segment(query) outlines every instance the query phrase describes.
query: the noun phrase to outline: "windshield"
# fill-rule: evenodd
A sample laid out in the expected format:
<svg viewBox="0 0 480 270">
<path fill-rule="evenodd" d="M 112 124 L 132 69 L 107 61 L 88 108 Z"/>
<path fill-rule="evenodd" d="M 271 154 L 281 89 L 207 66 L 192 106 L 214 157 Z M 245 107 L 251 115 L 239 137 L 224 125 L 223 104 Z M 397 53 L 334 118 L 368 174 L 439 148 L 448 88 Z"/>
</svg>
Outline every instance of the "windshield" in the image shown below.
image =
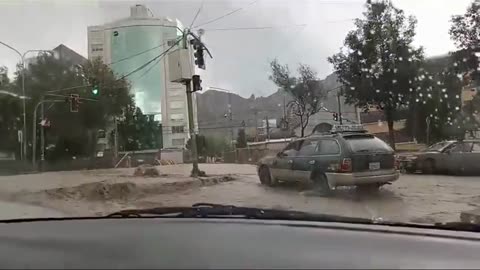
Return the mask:
<svg viewBox="0 0 480 270">
<path fill-rule="evenodd" d="M 282 0 L 174 0 L 124 1 L 98 0 L 46 1 L 2 0 L 0 8 L 0 220 L 14 218 L 100 216 L 126 209 L 137 209 L 161 206 L 190 206 L 199 202 L 251 207 L 276 208 L 378 220 L 426 223 L 459 221 L 462 213 L 480 207 L 480 170 L 480 94 L 480 5 L 478 0 L 437 1 L 431 0 Z M 439 153 L 449 142 L 471 142 L 456 150 Z"/>
</svg>

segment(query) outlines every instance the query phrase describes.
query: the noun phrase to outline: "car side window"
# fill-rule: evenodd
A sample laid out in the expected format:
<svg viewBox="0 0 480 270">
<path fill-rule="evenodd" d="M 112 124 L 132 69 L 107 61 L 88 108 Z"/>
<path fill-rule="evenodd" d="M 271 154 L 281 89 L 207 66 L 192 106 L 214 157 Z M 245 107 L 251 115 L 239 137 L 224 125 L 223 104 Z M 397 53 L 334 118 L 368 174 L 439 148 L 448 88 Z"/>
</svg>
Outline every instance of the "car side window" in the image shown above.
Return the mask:
<svg viewBox="0 0 480 270">
<path fill-rule="evenodd" d="M 295 156 L 298 151 L 299 146 L 301 143 L 301 141 L 296 141 L 292 142 L 285 147 L 283 151 L 282 151 L 285 155 L 290 157 Z"/>
<path fill-rule="evenodd" d="M 452 143 L 443 150 L 445 152 L 452 152 L 456 151 L 457 148 L 459 144 L 457 143 Z"/>
<path fill-rule="evenodd" d="M 480 152 L 480 142 L 477 142 L 473 143 L 472 153 L 473 152 L 478 152 L 476 153 Z"/>
<path fill-rule="evenodd" d="M 468 153 L 472 152 L 473 143 L 469 142 L 470 143 L 464 143 L 463 146 L 463 151 L 464 153 Z"/>
<path fill-rule="evenodd" d="M 339 154 L 340 152 L 340 148 L 338 144 L 335 140 L 321 140 L 319 143 L 317 150 L 317 153 L 321 155 L 330 155 Z"/>
<path fill-rule="evenodd" d="M 318 140 L 305 140 L 302 145 L 300 151 L 298 152 L 298 156 L 311 156 L 316 154 L 317 144 L 318 144 Z"/>
<path fill-rule="evenodd" d="M 467 142 L 469 143 L 463 143 L 464 146 L 463 147 L 462 151 L 468 153 L 472 151 L 472 149 L 473 143 L 471 142 Z"/>
<path fill-rule="evenodd" d="M 472 143 L 457 143 L 451 147 L 450 150 L 451 153 L 455 153 L 470 152 L 472 148 Z"/>
</svg>

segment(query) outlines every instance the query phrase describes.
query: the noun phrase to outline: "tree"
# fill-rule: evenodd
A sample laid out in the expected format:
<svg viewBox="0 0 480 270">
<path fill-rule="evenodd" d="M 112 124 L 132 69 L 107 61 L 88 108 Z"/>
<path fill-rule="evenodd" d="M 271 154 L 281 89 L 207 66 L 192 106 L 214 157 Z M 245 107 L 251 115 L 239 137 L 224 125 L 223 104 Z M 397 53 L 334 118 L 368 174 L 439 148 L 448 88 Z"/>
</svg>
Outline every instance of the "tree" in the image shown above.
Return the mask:
<svg viewBox="0 0 480 270">
<path fill-rule="evenodd" d="M 474 87 L 480 85 L 480 2 L 476 0 L 467 8 L 466 14 L 452 16 L 451 23 L 452 23 L 449 31 L 451 38 L 454 42 L 459 50 L 451 54 L 454 61 L 454 68 L 456 73 L 463 76 L 463 83 L 465 87 Z M 465 116 L 466 124 L 465 130 L 469 130 L 472 132 L 478 128 L 478 123 L 474 117 L 474 113 L 479 110 L 480 98 L 477 94 L 469 104 L 463 113 L 469 116 Z"/>
<path fill-rule="evenodd" d="M 239 129 L 238 132 L 237 137 L 236 148 L 246 148 L 247 146 L 247 141 L 246 134 L 244 129 Z"/>
<path fill-rule="evenodd" d="M 478 0 L 474 0 L 468 8 L 465 14 L 461 15 L 454 15 L 451 20 L 452 24 L 449 31 L 451 38 L 460 49 L 478 49 L 480 46 L 480 3 Z"/>
<path fill-rule="evenodd" d="M 154 115 L 144 115 L 139 107 L 131 106 L 127 106 L 124 111 L 123 118 L 122 120 L 118 122 L 118 140 L 120 149 L 127 151 L 134 151 L 148 149 L 158 149 L 162 148 L 162 134 L 160 122 L 154 120 Z M 112 142 L 114 138 L 113 131 L 110 136 Z"/>
<path fill-rule="evenodd" d="M 457 73 L 457 69 L 458 65 L 451 56 L 446 56 L 426 60 L 419 70 L 418 75 L 414 81 L 415 88 L 408 104 L 409 112 L 406 125 L 406 130 L 419 141 L 423 142 L 427 142 L 427 118 L 430 123 L 428 132 L 429 134 L 429 142 L 433 142 L 445 139 L 453 136 L 458 137 L 458 130 L 462 128 L 459 124 L 461 118 L 461 101 L 462 79 Z"/>
<path fill-rule="evenodd" d="M 213 137 L 206 137 L 206 143 L 207 149 L 206 147 L 207 153 L 205 153 L 209 156 L 222 156 L 223 153 L 232 151 L 231 144 L 223 137 L 217 137 L 211 136 Z"/>
<path fill-rule="evenodd" d="M 232 150 L 230 145 L 225 138 L 221 137 L 217 137 L 211 136 L 207 137 L 203 135 L 197 135 L 197 149 L 199 150 L 198 155 L 201 156 L 220 156 L 224 153 Z M 187 149 L 191 150 L 191 137 L 186 144 Z"/>
<path fill-rule="evenodd" d="M 197 154 L 200 156 L 205 156 L 207 153 L 207 148 L 208 146 L 206 138 L 204 135 L 197 135 L 196 138 Z M 186 147 L 186 148 L 190 150 L 192 149 L 192 145 L 191 138 L 187 140 Z"/>
<path fill-rule="evenodd" d="M 48 91 L 82 85 L 83 81 L 72 63 L 58 60 L 48 53 L 42 53 L 24 70 L 25 80 L 25 95 L 30 98 L 26 102 L 26 119 L 27 133 L 25 139 L 28 145 L 32 145 L 32 131 L 33 111 L 36 105 L 42 98 L 49 99 L 63 99 L 62 97 L 54 96 L 44 96 Z M 51 135 L 51 140 L 55 140 L 55 144 L 59 141 L 63 141 L 62 144 L 66 146 L 61 149 L 56 149 L 55 154 L 62 156 L 78 155 L 81 151 L 78 154 L 71 150 L 75 147 L 69 147 L 69 142 L 73 140 L 84 139 L 84 133 L 77 123 L 77 117 L 68 117 L 67 111 L 61 113 L 57 113 L 68 105 L 56 103 L 46 114 L 48 118 L 59 115 L 51 122 L 55 123 L 64 118 L 71 118 L 64 121 L 66 123 L 61 127 L 54 126 L 45 133 Z M 21 66 L 17 66 L 16 76 L 14 80 L 14 90 L 17 94 L 22 95 L 21 89 L 22 85 Z M 40 154 L 40 143 L 37 143 L 37 153 Z M 59 132 L 54 135 L 51 130 L 55 129 Z M 30 148 L 28 148 L 27 155 L 31 155 Z M 54 93 L 62 95 L 66 93 Z M 40 122 L 39 118 L 34 122 Z M 44 106 L 48 109 L 49 104 Z M 36 114 L 40 117 L 40 113 Z"/>
<path fill-rule="evenodd" d="M 8 76 L 8 68 L 5 66 L 0 66 L 0 90 L 6 90 L 4 89 L 10 82 Z"/>
<path fill-rule="evenodd" d="M 18 142 L 17 133 L 22 127 L 22 123 L 20 118 L 21 114 L 21 100 L 17 97 L 8 94 L 8 92 L 13 92 L 12 85 L 9 80 L 8 75 L 8 68 L 0 66 L 0 91 L 4 92 L 0 94 L 0 151 L 14 152 L 18 158 L 20 151 L 20 145 Z"/>
<path fill-rule="evenodd" d="M 83 88 L 78 92 L 81 98 L 87 98 L 97 100 L 92 102 L 87 100 L 81 105 L 80 114 L 81 125 L 86 128 L 88 136 L 88 149 L 92 162 L 95 157 L 98 133 L 98 129 L 104 129 L 108 126 L 115 125 L 115 119 L 122 115 L 127 108 L 134 106 L 133 98 L 130 92 L 130 85 L 124 77 L 117 78 L 109 66 L 103 63 L 100 58 L 96 58 L 82 65 L 80 70 L 80 74 L 84 82 L 88 87 Z M 92 85 L 98 89 L 98 93 L 92 93 Z"/>
<path fill-rule="evenodd" d="M 132 97 L 129 92 L 130 85 L 125 78 L 117 78 L 111 69 L 99 59 L 88 61 L 83 65 L 79 66 L 61 59 L 57 59 L 48 54 L 41 54 L 34 63 L 29 65 L 25 72 L 25 83 L 26 95 L 32 98 L 27 103 L 27 127 L 31 127 L 34 107 L 42 98 L 60 100 L 65 100 L 65 103 L 57 103 L 53 106 L 46 105 L 46 117 L 51 121 L 51 128 L 47 129 L 47 144 L 52 143 L 56 145 L 50 158 L 59 159 L 75 156 L 89 156 L 95 158 L 98 130 L 113 125 L 113 118 L 121 115 L 127 106 L 134 106 Z M 68 98 L 69 94 L 79 94 L 81 101 L 79 112 L 70 112 Z M 21 85 L 21 77 L 17 71 L 16 86 L 17 92 Z M 99 85 L 100 91 L 95 95 L 91 90 L 94 84 Z M 57 91 L 53 93 L 47 92 L 66 88 L 74 88 L 69 90 Z M 27 138 L 31 141 L 31 132 Z"/>
<path fill-rule="evenodd" d="M 349 32 L 346 37 L 342 50 L 328 59 L 333 65 L 340 82 L 344 85 L 346 102 L 367 109 L 372 105 L 384 111 L 388 126 L 390 144 L 395 149 L 395 139 L 393 125 L 395 118 L 395 111 L 408 105 L 417 88 L 416 80 L 419 69 L 423 61 L 423 48 L 416 49 L 412 44 L 415 34 L 416 19 L 411 16 L 406 18 L 403 11 L 397 8 L 389 1 L 372 2 L 368 1 L 363 19 L 357 19 L 355 23 L 356 29 Z"/>
<path fill-rule="evenodd" d="M 325 91 L 321 86 L 320 81 L 317 77 L 317 73 L 310 67 L 301 63 L 297 69 L 298 73 L 298 77 L 292 76 L 287 65 L 281 65 L 276 59 L 270 63 L 272 73 L 269 78 L 271 80 L 279 87 L 292 96 L 293 100 L 286 105 L 299 120 L 301 129 L 301 137 L 304 137 L 306 128 L 312 115 L 320 111 L 321 107 L 321 100 L 325 99 L 326 95 Z"/>
</svg>

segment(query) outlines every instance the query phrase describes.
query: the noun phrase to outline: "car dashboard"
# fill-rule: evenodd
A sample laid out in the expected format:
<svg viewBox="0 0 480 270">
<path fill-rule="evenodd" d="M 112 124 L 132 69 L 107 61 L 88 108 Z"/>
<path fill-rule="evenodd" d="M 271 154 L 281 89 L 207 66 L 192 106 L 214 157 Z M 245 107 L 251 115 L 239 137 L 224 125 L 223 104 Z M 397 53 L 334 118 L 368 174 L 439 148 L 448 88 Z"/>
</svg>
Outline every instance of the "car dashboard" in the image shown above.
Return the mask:
<svg viewBox="0 0 480 270">
<path fill-rule="evenodd" d="M 183 268 L 371 268 L 477 268 L 480 264 L 480 238 L 476 233 L 408 228 L 377 225 L 359 225 L 339 223 L 226 219 L 133 218 L 135 219 L 101 219 L 45 221 L 0 224 L 0 268 Z"/>
</svg>

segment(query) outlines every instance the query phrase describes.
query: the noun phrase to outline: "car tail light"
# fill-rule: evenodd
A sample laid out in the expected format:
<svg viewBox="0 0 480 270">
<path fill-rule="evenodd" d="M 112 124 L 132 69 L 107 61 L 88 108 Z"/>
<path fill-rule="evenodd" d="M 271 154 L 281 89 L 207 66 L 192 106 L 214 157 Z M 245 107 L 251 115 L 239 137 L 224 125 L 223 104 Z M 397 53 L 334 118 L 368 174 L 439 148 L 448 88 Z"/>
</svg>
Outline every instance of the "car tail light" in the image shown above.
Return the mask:
<svg viewBox="0 0 480 270">
<path fill-rule="evenodd" d="M 351 172 L 352 170 L 352 160 L 349 158 L 344 158 L 341 163 L 340 168 L 340 172 Z"/>
</svg>

